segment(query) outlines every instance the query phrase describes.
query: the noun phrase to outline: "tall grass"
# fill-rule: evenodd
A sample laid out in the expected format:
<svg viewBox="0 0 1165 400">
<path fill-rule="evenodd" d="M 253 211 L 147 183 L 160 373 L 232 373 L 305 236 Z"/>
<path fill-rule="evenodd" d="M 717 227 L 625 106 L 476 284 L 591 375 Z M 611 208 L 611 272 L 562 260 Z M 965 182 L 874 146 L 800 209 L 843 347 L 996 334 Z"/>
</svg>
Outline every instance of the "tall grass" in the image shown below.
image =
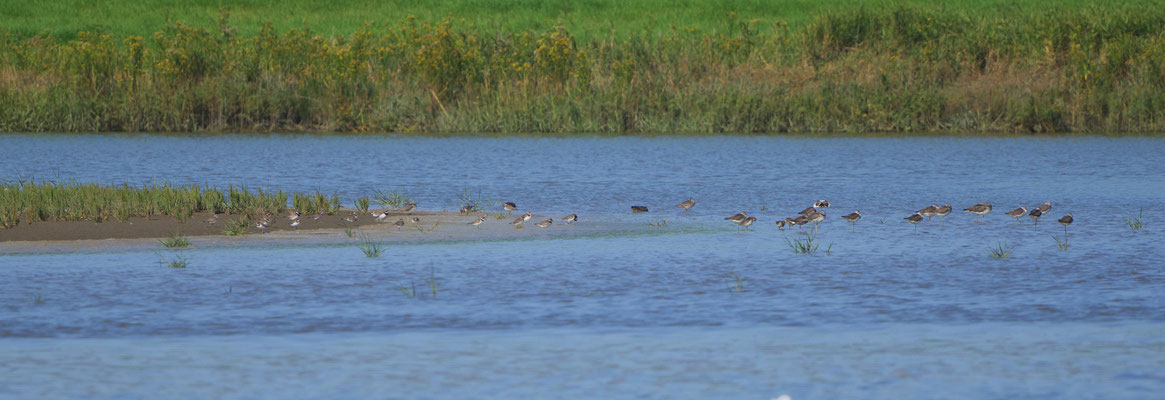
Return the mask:
<svg viewBox="0 0 1165 400">
<path fill-rule="evenodd" d="M 818 229 L 816 224 L 808 229 L 805 233 L 799 234 L 792 239 L 785 237 L 785 240 L 788 246 L 796 254 L 814 254 L 818 249 L 820 244 L 820 240 L 818 240 Z M 832 245 L 831 243 L 827 251 L 831 250 Z"/>
<path fill-rule="evenodd" d="M 253 192 L 231 186 L 228 197 L 214 187 L 206 188 L 195 185 L 150 184 L 139 187 L 124 185 L 104 186 L 90 183 L 86 184 L 71 182 L 34 182 L 0 183 L 0 226 L 11 228 L 23 221 L 28 222 L 49 221 L 89 221 L 100 222 L 112 220 L 124 221 L 132 217 L 170 216 L 184 222 L 195 212 L 227 212 L 240 213 L 279 209 L 278 205 L 286 203 L 286 194 L 260 191 Z"/>
<path fill-rule="evenodd" d="M 340 197 L 338 193 L 334 193 L 329 197 L 318 191 L 311 193 L 292 193 L 292 207 L 304 215 L 312 215 L 318 213 L 322 213 L 332 215 L 341 208 Z"/>
<path fill-rule="evenodd" d="M 386 248 L 383 243 L 373 241 L 364 235 L 360 235 L 360 247 L 365 256 L 371 258 L 375 258 L 380 256 L 384 252 Z"/>
<path fill-rule="evenodd" d="M 618 31 L 604 27 L 606 34 L 581 36 L 565 25 L 522 28 L 475 25 L 453 17 L 441 20 L 406 18 L 364 25 L 339 35 L 325 35 L 309 26 L 287 27 L 253 23 L 238 28 L 225 15 L 209 27 L 175 22 L 146 37 L 89 30 L 62 37 L 0 33 L 0 132 L 172 131 L 183 132 L 227 131 L 635 133 L 642 132 L 690 133 L 869 132 L 1000 132 L 1021 133 L 1165 131 L 1165 23 L 1165 8 L 1120 4 L 1065 8 L 1036 6 L 992 13 L 934 6 L 830 7 L 796 25 L 741 13 L 700 11 L 700 23 L 678 24 L 659 29 Z"/>
<path fill-rule="evenodd" d="M 994 247 L 990 249 L 989 254 L 992 258 L 997 259 L 1005 259 L 1009 258 L 1014 248 L 1008 245 L 1005 240 L 997 243 Z"/>
<path fill-rule="evenodd" d="M 186 248 L 190 246 L 190 240 L 176 233 L 172 235 L 172 236 L 160 239 L 158 240 L 164 247 L 169 248 Z"/>
<path fill-rule="evenodd" d="M 1143 207 L 1136 217 L 1129 217 L 1125 219 L 1130 229 L 1135 232 L 1143 229 L 1145 225 L 1143 221 Z"/>
<path fill-rule="evenodd" d="M 415 200 L 414 198 L 402 190 L 394 189 L 394 190 L 387 192 L 375 190 L 371 200 L 384 207 L 399 208 Z"/>
</svg>

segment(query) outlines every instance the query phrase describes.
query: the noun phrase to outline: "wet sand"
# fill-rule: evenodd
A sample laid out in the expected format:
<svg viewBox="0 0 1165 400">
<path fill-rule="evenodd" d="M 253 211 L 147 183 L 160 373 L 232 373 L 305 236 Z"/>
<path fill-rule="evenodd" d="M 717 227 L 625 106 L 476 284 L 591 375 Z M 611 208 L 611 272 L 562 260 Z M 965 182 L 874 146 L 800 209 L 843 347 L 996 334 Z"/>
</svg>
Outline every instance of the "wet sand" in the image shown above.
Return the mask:
<svg viewBox="0 0 1165 400">
<path fill-rule="evenodd" d="M 248 235 L 228 236 L 221 234 L 229 217 L 220 216 L 216 225 L 203 222 L 210 214 L 194 217 L 183 224 L 170 218 L 136 219 L 125 222 L 42 222 L 0 231 L 0 253 L 130 250 L 145 248 L 162 248 L 157 240 L 178 233 L 191 241 L 191 247 L 230 247 L 286 245 L 322 245 L 350 243 L 363 237 L 376 242 L 405 242 L 526 239 L 660 231 L 645 224 L 611 218 L 587 219 L 580 223 L 566 224 L 558 220 L 565 215 L 537 214 L 518 228 L 510 224 L 520 213 L 509 215 L 477 212 L 467 215 L 452 211 L 415 211 L 406 215 L 395 213 L 380 223 L 370 216 L 362 217 L 352 224 L 342 221 L 346 211 L 315 221 L 307 216 L 299 227 L 291 228 L 285 216 L 281 216 L 276 224 L 262 231 L 252 226 L 248 228 Z M 552 217 L 556 221 L 546 229 L 533 224 Z M 478 227 L 467 224 L 483 215 L 488 218 Z M 405 226 L 398 228 L 393 223 L 402 218 L 406 220 Z M 419 225 L 411 223 L 413 216 L 420 219 Z M 349 227 L 354 235 L 348 236 Z"/>
</svg>

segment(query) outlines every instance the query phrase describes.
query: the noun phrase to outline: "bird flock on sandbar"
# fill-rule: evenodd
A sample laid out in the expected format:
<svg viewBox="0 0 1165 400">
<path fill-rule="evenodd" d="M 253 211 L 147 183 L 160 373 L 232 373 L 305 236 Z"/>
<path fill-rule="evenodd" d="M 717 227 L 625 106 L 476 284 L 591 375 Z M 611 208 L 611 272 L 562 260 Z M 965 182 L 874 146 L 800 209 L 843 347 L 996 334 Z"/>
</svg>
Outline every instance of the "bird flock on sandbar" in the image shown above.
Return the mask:
<svg viewBox="0 0 1165 400">
<path fill-rule="evenodd" d="M 828 217 L 825 209 L 832 207 L 828 200 L 818 200 L 792 217 L 788 217 L 775 221 L 776 226 L 781 230 L 813 224 L 815 228 Z M 917 225 L 934 217 L 939 217 L 944 225 L 946 217 L 954 211 L 950 203 L 940 205 L 934 204 L 924 207 L 903 218 L 907 222 L 911 223 L 917 233 Z M 1003 214 L 1019 222 L 1025 216 L 1029 217 L 1033 224 L 1038 224 L 1041 218 L 1050 213 L 1052 206 L 1051 202 L 1045 202 L 1029 210 L 1025 204 Z M 390 213 L 409 213 L 417 208 L 416 202 L 410 202 L 400 207 L 392 209 L 369 210 L 368 214 L 379 222 L 387 222 Z M 750 216 L 745 210 L 722 219 L 737 225 L 739 229 L 748 230 L 758 219 L 754 216 Z M 990 202 L 980 202 L 961 210 L 976 216 L 976 224 L 989 214 L 993 208 Z M 851 231 L 856 231 L 856 224 L 864 217 L 860 211 L 856 210 L 839 218 L 851 224 Z M 268 212 L 255 222 L 255 227 L 261 230 L 265 229 L 275 223 L 275 216 Z M 533 218 L 533 212 L 527 211 L 511 221 L 510 225 L 518 229 Z M 301 224 L 301 213 L 295 210 L 290 210 L 288 216 L 290 226 L 294 228 Z M 694 197 L 675 205 L 687 215 L 696 204 Z M 1067 229 L 1075 220 L 1071 212 L 1057 220 L 1064 228 L 1067 235 Z M 506 202 L 501 205 L 507 216 L 519 208 L 514 202 Z M 353 211 L 344 216 L 343 220 L 349 223 L 356 222 L 361 215 L 357 212 Z M 471 226 L 478 227 L 486 222 L 488 215 L 483 215 L 467 223 Z M 478 210 L 475 205 L 467 205 L 460 208 L 460 214 L 468 215 Z M 559 220 L 568 224 L 578 222 L 578 214 L 570 214 Z M 554 222 L 553 217 L 533 224 L 542 228 L 549 228 Z M 633 205 L 631 209 L 632 213 L 645 213 L 650 211 L 647 206 Z M 399 230 L 407 225 L 406 220 L 402 217 L 392 224 Z M 411 217 L 410 221 L 413 225 L 420 226 L 420 217 Z M 213 224 L 217 222 L 217 214 L 206 220 L 206 223 Z M 318 220 L 324 216 L 322 211 L 313 216 L 313 220 Z"/>
</svg>

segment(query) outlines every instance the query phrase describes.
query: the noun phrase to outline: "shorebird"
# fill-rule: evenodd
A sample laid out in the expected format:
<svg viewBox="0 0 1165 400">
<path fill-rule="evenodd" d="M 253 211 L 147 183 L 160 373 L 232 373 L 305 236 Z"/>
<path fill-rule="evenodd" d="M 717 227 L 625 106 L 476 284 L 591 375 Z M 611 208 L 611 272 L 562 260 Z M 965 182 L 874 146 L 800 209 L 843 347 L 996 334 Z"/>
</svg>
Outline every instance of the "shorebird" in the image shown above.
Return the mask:
<svg viewBox="0 0 1165 400">
<path fill-rule="evenodd" d="M 779 229 L 779 230 L 783 230 L 789 224 L 785 221 L 787 220 L 779 220 L 775 222 L 777 223 L 776 224 Z"/>
<path fill-rule="evenodd" d="M 460 212 L 461 214 L 465 214 L 467 215 L 473 211 L 476 207 L 472 205 L 466 205 L 462 207 L 461 206 Z"/>
<path fill-rule="evenodd" d="M 637 213 L 648 212 L 648 208 L 645 206 L 631 206 L 631 209 L 633 213 Z"/>
<path fill-rule="evenodd" d="M 217 214 L 213 214 L 212 216 L 205 220 L 205 223 L 210 224 L 214 224 L 216 223 L 218 219 L 218 215 Z"/>
<path fill-rule="evenodd" d="M 300 222 L 297 218 L 296 220 L 291 221 L 290 226 L 294 228 L 298 227 L 300 225 L 301 221 Z"/>
<path fill-rule="evenodd" d="M 519 216 L 510 223 L 512 225 L 516 227 L 514 228 L 520 228 L 523 223 L 524 223 L 526 219 L 525 220 L 524 216 Z"/>
<path fill-rule="evenodd" d="M 553 220 L 551 219 L 546 220 L 535 224 L 540 227 L 545 228 L 549 227 L 552 224 Z"/>
<path fill-rule="evenodd" d="M 756 217 L 748 217 L 738 223 L 738 226 L 743 228 L 748 231 L 748 228 L 752 223 L 756 221 Z"/>
<path fill-rule="evenodd" d="M 791 220 L 793 224 L 797 225 L 800 230 L 800 227 L 809 223 L 809 218 L 805 216 L 800 216 L 796 218 Z"/>
<path fill-rule="evenodd" d="M 482 224 L 486 220 L 486 216 L 483 216 L 467 224 L 477 227 Z"/>
<path fill-rule="evenodd" d="M 377 220 L 381 222 L 385 221 L 388 216 L 388 212 L 385 210 L 378 210 L 372 214 Z"/>
<path fill-rule="evenodd" d="M 358 219 L 358 214 L 354 212 L 353 212 L 348 215 L 344 217 L 344 221 L 349 223 L 353 223 L 357 221 Z"/>
<path fill-rule="evenodd" d="M 1020 218 L 1025 215 L 1028 211 L 1025 205 L 1004 214 L 1010 217 L 1015 218 L 1018 224 Z"/>
<path fill-rule="evenodd" d="M 1073 223 L 1074 221 L 1073 215 L 1072 213 L 1068 213 L 1067 215 L 1063 217 L 1058 220 L 1059 223 L 1064 226 L 1065 232 L 1066 237 L 1067 235 L 1067 227 Z"/>
<path fill-rule="evenodd" d="M 952 206 L 948 203 L 944 205 L 939 207 L 938 207 L 935 213 L 936 216 L 940 216 L 942 219 L 942 225 L 945 225 L 945 217 L 949 215 L 952 211 Z"/>
<path fill-rule="evenodd" d="M 419 217 L 413 217 L 411 220 L 414 225 L 419 225 L 420 220 Z"/>
<path fill-rule="evenodd" d="M 817 212 L 811 215 L 807 216 L 810 222 L 814 223 L 816 225 L 823 221 L 825 219 L 826 215 L 824 211 L 817 211 Z"/>
<path fill-rule="evenodd" d="M 912 215 L 904 218 L 904 220 L 913 224 L 914 226 L 914 231 L 917 232 L 917 224 L 923 220 L 923 216 L 919 213 L 916 213 Z"/>
<path fill-rule="evenodd" d="M 826 200 L 818 200 L 818 201 L 814 203 L 813 207 L 818 208 L 828 208 L 830 207 L 830 203 Z"/>
<path fill-rule="evenodd" d="M 324 211 L 319 211 L 318 213 L 313 216 L 313 220 L 317 221 L 322 218 L 325 214 Z"/>
<path fill-rule="evenodd" d="M 748 216 L 746 212 L 745 211 L 741 211 L 741 212 L 732 216 L 723 219 L 731 222 L 739 224 L 742 221 L 748 218 Z"/>
<path fill-rule="evenodd" d="M 1034 224 L 1038 224 L 1039 217 L 1040 218 L 1045 213 L 1038 207 L 1031 210 L 1028 215 L 1033 221 Z"/>
<path fill-rule="evenodd" d="M 690 209 L 694 206 L 695 202 L 694 198 L 689 198 L 688 200 L 676 205 L 676 207 L 681 208 L 683 209 L 685 213 L 689 212 Z"/>
<path fill-rule="evenodd" d="M 300 217 L 300 212 L 296 211 L 292 211 L 294 212 L 289 213 L 288 219 L 291 221 L 298 221 Z"/>
<path fill-rule="evenodd" d="M 860 211 L 856 210 L 852 213 L 847 215 L 842 216 L 841 218 L 847 221 L 851 222 L 851 232 L 856 231 L 856 222 L 862 218 Z"/>
<path fill-rule="evenodd" d="M 517 208 L 515 203 L 511 202 L 507 202 L 503 204 L 503 209 L 508 212 L 507 213 L 511 212 Z"/>
<path fill-rule="evenodd" d="M 577 215 L 575 214 L 570 214 L 563 219 L 565 222 L 569 224 L 577 221 Z"/>
<path fill-rule="evenodd" d="M 411 211 L 415 209 L 416 207 L 416 203 L 411 201 L 403 207 L 398 211 L 406 213 Z"/>
<path fill-rule="evenodd" d="M 405 224 L 405 222 L 403 218 L 401 218 L 393 224 L 398 228 L 399 231 Z"/>
<path fill-rule="evenodd" d="M 807 216 L 816 213 L 817 211 L 815 207 L 809 207 L 799 212 L 798 214 L 802 216 Z"/>
<path fill-rule="evenodd" d="M 1048 214 L 1051 208 L 1051 204 L 1050 201 L 1042 204 L 1037 207 L 1038 211 L 1039 209 L 1042 214 Z"/>
<path fill-rule="evenodd" d="M 964 212 L 968 212 L 976 215 L 976 221 L 978 222 L 981 216 L 987 215 L 991 211 L 992 207 L 990 203 L 986 202 L 981 202 L 963 210 Z"/>
<path fill-rule="evenodd" d="M 530 220 L 532 217 L 532 212 L 528 211 L 528 212 L 524 214 L 520 217 L 523 222 Z"/>
<path fill-rule="evenodd" d="M 924 217 L 929 221 L 931 217 L 937 214 L 938 207 L 937 204 L 932 204 L 932 205 L 925 207 L 922 209 L 917 211 L 916 213 Z"/>
</svg>

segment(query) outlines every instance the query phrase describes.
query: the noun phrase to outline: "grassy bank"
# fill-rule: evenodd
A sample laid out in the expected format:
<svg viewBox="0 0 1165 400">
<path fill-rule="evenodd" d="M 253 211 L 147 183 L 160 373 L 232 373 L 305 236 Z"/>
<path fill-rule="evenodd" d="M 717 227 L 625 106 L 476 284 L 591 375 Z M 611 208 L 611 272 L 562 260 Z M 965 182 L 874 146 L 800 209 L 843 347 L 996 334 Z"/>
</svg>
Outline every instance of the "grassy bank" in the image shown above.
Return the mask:
<svg viewBox="0 0 1165 400">
<path fill-rule="evenodd" d="M 759 10 L 754 15 L 695 7 L 686 12 L 655 5 L 666 18 L 612 22 L 603 30 L 574 20 L 551 27 L 540 14 L 506 20 L 476 13 L 478 23 L 458 18 L 408 18 L 336 28 L 333 22 L 324 31 L 303 22 L 293 27 L 237 20 L 223 13 L 213 26 L 172 23 L 146 37 L 122 33 L 136 28 L 32 36 L 21 26 L 0 37 L 0 132 L 163 131 L 488 132 L 608 133 L 933 132 L 1165 132 L 1165 7 L 1144 4 L 1055 8 L 1017 7 L 989 12 L 969 6 L 938 9 L 927 6 L 839 7 L 840 1 L 796 9 L 811 11 L 787 20 Z M 701 22 L 658 27 L 660 21 L 690 20 Z M 356 21 L 341 14 L 330 21 Z M 617 30 L 614 23 L 641 29 Z"/>
</svg>

